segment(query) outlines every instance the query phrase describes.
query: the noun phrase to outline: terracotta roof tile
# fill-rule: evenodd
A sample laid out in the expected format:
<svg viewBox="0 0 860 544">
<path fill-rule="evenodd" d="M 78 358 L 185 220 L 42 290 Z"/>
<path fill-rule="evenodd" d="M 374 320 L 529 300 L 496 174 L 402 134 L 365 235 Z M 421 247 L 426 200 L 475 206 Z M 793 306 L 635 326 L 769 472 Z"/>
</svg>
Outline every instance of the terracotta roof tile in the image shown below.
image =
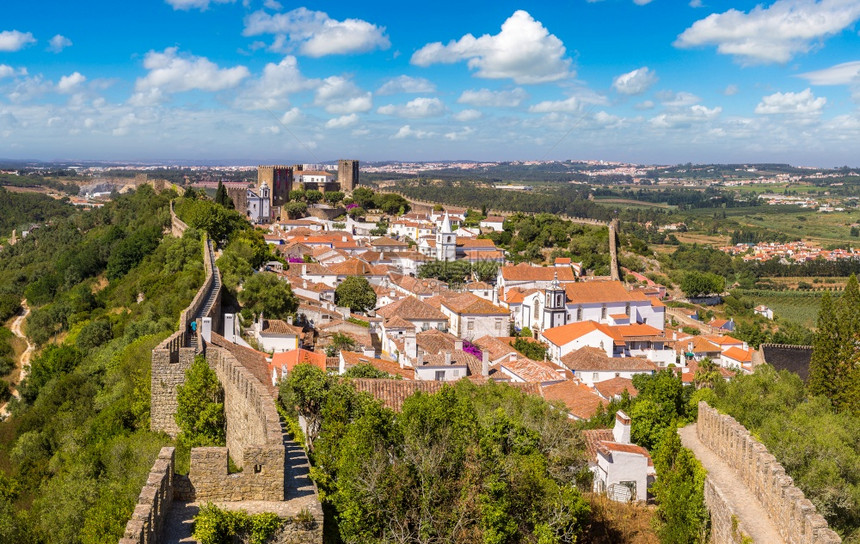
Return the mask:
<svg viewBox="0 0 860 544">
<path fill-rule="evenodd" d="M 455 345 L 460 339 L 452 334 L 436 329 L 429 330 L 420 332 L 416 334 L 416 342 L 417 346 L 427 353 L 432 354 L 447 351 L 454 351 Z"/>
<path fill-rule="evenodd" d="M 629 292 L 620 281 L 589 281 L 585 282 L 569 283 L 564 286 L 567 296 L 568 304 L 586 304 L 620 302 L 639 300 L 643 300 L 644 295 L 640 293 Z M 563 267 L 558 270 L 564 270 Z"/>
<path fill-rule="evenodd" d="M 562 357 L 560 361 L 572 371 L 657 371 L 657 365 L 651 361 L 635 357 L 610 357 L 602 350 L 590 347 L 583 347 Z"/>
<path fill-rule="evenodd" d="M 509 310 L 495 305 L 488 301 L 469 292 L 456 293 L 458 292 L 447 291 L 428 299 L 426 302 L 436 307 L 443 305 L 452 311 L 457 314 L 480 315 L 498 315 L 509 316 Z"/>
<path fill-rule="evenodd" d="M 547 329 L 542 332 L 543 337 L 557 346 L 563 346 L 591 332 L 598 331 L 609 337 L 616 343 L 623 343 L 623 337 L 615 331 L 613 327 L 592 321 L 581 321 Z"/>
<path fill-rule="evenodd" d="M 326 369 L 326 357 L 324 353 L 317 353 L 302 349 L 297 349 L 284 352 L 274 353 L 269 367 L 276 368 L 283 368 L 285 365 L 289 374 L 298 364 L 310 364 L 324 370 Z"/>
<path fill-rule="evenodd" d="M 722 354 L 727 357 L 742 363 L 748 363 L 752 361 L 752 350 L 745 350 L 741 348 L 735 347 L 731 347 Z"/>
<path fill-rule="evenodd" d="M 597 453 L 599 444 L 603 441 L 612 441 L 614 437 L 612 429 L 592 429 L 583 431 L 583 436 L 585 440 L 587 454 L 589 460 L 595 460 Z"/>
<path fill-rule="evenodd" d="M 381 309 L 376 313 L 385 319 L 397 315 L 407 320 L 447 321 L 447 317 L 439 310 L 413 296 L 408 296 Z"/>
<path fill-rule="evenodd" d="M 587 419 L 596 414 L 599 408 L 603 405 L 608 405 L 608 402 L 602 399 L 588 387 L 573 381 L 568 380 L 559 383 L 540 387 L 545 399 L 549 401 L 561 401 L 567 408 L 569 413 L 580 419 Z"/>
<path fill-rule="evenodd" d="M 414 379 L 414 368 L 401 368 L 399 364 L 393 361 L 375 358 L 366 356 L 360 353 L 342 351 L 341 353 L 348 368 L 362 364 L 368 364 L 379 370 L 387 373 L 393 376 L 400 376 L 405 379 L 410 380 Z"/>
<path fill-rule="evenodd" d="M 297 336 L 301 336 L 303 332 L 302 328 L 297 326 L 291 325 L 282 320 L 272 319 L 264 319 L 262 328 L 261 329 L 261 333 L 266 334 L 292 334 Z"/>
<path fill-rule="evenodd" d="M 502 277 L 507 281 L 552 281 L 557 273 L 560 282 L 575 282 L 575 277 L 572 269 L 561 267 L 547 267 L 533 266 L 526 263 L 519 263 L 521 264 L 501 267 Z"/>
<path fill-rule="evenodd" d="M 499 365 L 517 376 L 524 381 L 529 382 L 538 382 L 542 383 L 549 382 L 561 381 L 565 379 L 564 375 L 554 366 L 543 362 L 531 360 L 523 357 L 512 360 L 501 361 Z"/>
<path fill-rule="evenodd" d="M 631 379 L 620 377 L 616 377 L 609 380 L 599 382 L 594 384 L 596 390 L 603 398 L 611 399 L 617 395 L 621 395 L 623 391 L 627 391 L 632 398 L 638 395 L 638 391 L 633 385 Z"/>
</svg>

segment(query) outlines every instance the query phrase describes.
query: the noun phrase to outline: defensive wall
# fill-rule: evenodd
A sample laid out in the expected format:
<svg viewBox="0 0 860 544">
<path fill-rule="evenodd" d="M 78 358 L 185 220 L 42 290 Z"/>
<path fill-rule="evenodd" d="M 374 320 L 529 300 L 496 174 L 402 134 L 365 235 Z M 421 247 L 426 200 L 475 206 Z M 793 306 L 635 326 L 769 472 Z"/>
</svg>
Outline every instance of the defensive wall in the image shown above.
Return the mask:
<svg viewBox="0 0 860 544">
<path fill-rule="evenodd" d="M 182 237 L 185 231 L 189 228 L 187 224 L 180 219 L 178 217 L 175 213 L 174 208 L 174 204 L 172 199 L 170 203 L 171 227 L 171 232 L 172 236 L 177 237 Z"/>
<path fill-rule="evenodd" d="M 816 508 L 793 483 L 792 478 L 786 474 L 785 470 L 767 450 L 765 446 L 752 437 L 747 429 L 730 416 L 721 414 L 702 400 L 698 406 L 698 416 L 696 431 L 699 440 L 725 461 L 737 476 L 737 484 L 746 486 L 757 498 L 780 533 L 786 544 L 841 544 L 841 538 L 829 528 L 825 518 L 816 512 Z M 711 514 L 711 540 L 713 544 L 741 544 L 747 531 L 740 523 L 720 490 L 710 479 L 706 478 L 705 487 L 705 501 Z"/>
<path fill-rule="evenodd" d="M 215 372 L 224 390 L 227 447 L 195 448 L 191 450 L 190 468 L 188 476 L 175 475 L 174 448 L 163 448 L 148 477 L 120 544 L 158 544 L 173 502 L 214 502 L 225 509 L 245 509 L 251 512 L 274 512 L 286 521 L 284 527 L 272 540 L 272 544 L 322 543 L 323 512 L 315 488 L 307 475 L 308 462 L 304 451 L 286 438 L 272 395 L 265 386 L 230 351 L 206 342 L 202 318 L 211 318 L 213 331 L 220 321 L 221 282 L 211 243 L 204 239 L 203 250 L 205 280 L 189 306 L 180 314 L 179 330 L 152 350 L 151 413 L 151 428 L 174 437 L 180 432 L 173 418 L 177 408 L 177 387 L 185 381 L 185 373 L 199 353 L 205 355 L 207 362 Z M 172 233 L 180 235 L 187 227 L 175 215 L 171 206 Z M 196 320 L 198 334 L 190 334 L 190 323 Z M 231 472 L 228 468 L 230 459 L 240 470 Z"/>
<path fill-rule="evenodd" d="M 191 366 L 198 351 L 198 344 L 191 342 L 190 323 L 200 315 L 212 293 L 215 280 L 214 256 L 210 250 L 208 241 L 204 240 L 203 247 L 203 259 L 206 279 L 189 306 L 181 312 L 178 330 L 152 350 L 151 397 L 151 430 L 162 431 L 174 438 L 180 431 L 173 418 L 177 406 L 176 395 L 176 387 L 184 382 L 186 370 Z M 217 303 L 212 305 L 206 317 L 213 317 L 220 312 L 220 281 L 218 281 L 218 292 L 214 295 Z"/>
</svg>

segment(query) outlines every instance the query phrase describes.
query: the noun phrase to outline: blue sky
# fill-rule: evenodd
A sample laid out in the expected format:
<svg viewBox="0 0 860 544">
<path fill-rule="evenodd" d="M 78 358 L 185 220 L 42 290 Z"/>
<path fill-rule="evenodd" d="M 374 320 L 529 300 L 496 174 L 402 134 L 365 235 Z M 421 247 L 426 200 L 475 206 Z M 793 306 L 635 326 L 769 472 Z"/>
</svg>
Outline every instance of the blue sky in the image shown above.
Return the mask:
<svg viewBox="0 0 860 544">
<path fill-rule="evenodd" d="M 520 3 L 496 1 L 409 3 L 388 1 L 291 3 L 281 0 L 138 0 L 124 2 L 6 2 L 0 20 L 0 158 L 136 160 L 208 160 L 318 162 L 349 156 L 367 160 L 497 160 L 598 159 L 656 163 L 697 162 L 788 162 L 800 165 L 860 165 L 860 0 L 771 0 L 763 3 L 696 0 L 576 0 Z"/>
</svg>

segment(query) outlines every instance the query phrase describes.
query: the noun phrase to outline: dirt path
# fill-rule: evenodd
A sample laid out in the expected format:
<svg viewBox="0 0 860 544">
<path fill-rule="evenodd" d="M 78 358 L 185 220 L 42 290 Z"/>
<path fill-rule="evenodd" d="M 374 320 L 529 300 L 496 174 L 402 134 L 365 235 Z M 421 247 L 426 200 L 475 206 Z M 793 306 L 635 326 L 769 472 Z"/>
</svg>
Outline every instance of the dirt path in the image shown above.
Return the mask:
<svg viewBox="0 0 860 544">
<path fill-rule="evenodd" d="M 30 367 L 30 362 L 35 346 L 29 342 L 23 330 L 23 326 L 26 319 L 30 313 L 30 309 L 25 300 L 21 300 L 23 311 L 13 322 L 10 329 L 16 336 L 23 339 L 27 344 L 26 350 L 22 353 L 18 359 L 16 369 L 19 373 L 16 383 L 11 386 L 12 395 L 16 398 L 21 398 L 17 389 L 17 384 L 21 383 L 26 377 Z M 0 418 L 8 416 L 7 407 L 7 403 L 3 403 L 0 407 Z"/>
<path fill-rule="evenodd" d="M 708 477 L 720 490 L 729 504 L 731 510 L 737 517 L 755 543 L 778 544 L 784 544 L 784 541 L 762 505 L 750 490 L 739 480 L 735 472 L 712 450 L 700 441 L 696 433 L 696 424 L 691 424 L 679 430 L 683 446 L 690 449 L 708 472 Z"/>
</svg>

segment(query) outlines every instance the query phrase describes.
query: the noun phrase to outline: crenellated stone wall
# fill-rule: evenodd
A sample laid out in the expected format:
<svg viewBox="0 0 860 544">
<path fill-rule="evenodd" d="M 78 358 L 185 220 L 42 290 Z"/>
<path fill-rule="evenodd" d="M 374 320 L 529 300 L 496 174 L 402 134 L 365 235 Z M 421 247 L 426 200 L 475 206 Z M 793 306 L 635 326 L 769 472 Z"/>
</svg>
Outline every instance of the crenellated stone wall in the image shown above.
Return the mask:
<svg viewBox="0 0 860 544">
<path fill-rule="evenodd" d="M 177 217 L 174 210 L 174 204 L 172 200 L 170 203 L 171 227 L 171 234 L 175 237 L 182 237 L 185 231 L 189 228 L 187 224 Z"/>
<path fill-rule="evenodd" d="M 170 447 L 162 448 L 142 490 L 131 518 L 127 524 L 124 536 L 120 539 L 119 544 L 154 544 L 158 542 L 165 519 L 173 501 L 173 485 L 175 457 L 174 448 Z"/>
<path fill-rule="evenodd" d="M 220 312 L 220 281 L 216 281 L 217 269 L 214 264 L 208 242 L 204 238 L 203 247 L 203 258 L 206 277 L 203 284 L 188 307 L 180 315 L 179 330 L 158 345 L 152 352 L 151 393 L 151 430 L 162 431 L 174 438 L 180 431 L 174 420 L 177 404 L 177 386 L 184 383 L 185 373 L 193 362 L 196 355 L 199 351 L 199 347 L 189 347 L 190 324 L 206 303 L 214 287 L 218 289 L 215 298 L 216 302 L 209 311 L 209 318 Z"/>
<path fill-rule="evenodd" d="M 816 512 L 815 507 L 793 483 L 792 478 L 786 474 L 784 469 L 759 441 L 753 438 L 747 429 L 730 416 L 721 414 L 703 401 L 699 403 L 696 430 L 699 440 L 723 459 L 733 470 L 741 483 L 753 493 L 765 509 L 787 544 L 838 544 L 842 539 L 829 528 L 825 518 Z M 712 513 L 712 537 L 714 544 L 733 543 L 740 542 L 740 536 L 743 528 L 738 528 L 730 513 L 722 512 L 727 509 L 718 491 L 706 484 L 705 497 L 709 509 Z"/>
</svg>

